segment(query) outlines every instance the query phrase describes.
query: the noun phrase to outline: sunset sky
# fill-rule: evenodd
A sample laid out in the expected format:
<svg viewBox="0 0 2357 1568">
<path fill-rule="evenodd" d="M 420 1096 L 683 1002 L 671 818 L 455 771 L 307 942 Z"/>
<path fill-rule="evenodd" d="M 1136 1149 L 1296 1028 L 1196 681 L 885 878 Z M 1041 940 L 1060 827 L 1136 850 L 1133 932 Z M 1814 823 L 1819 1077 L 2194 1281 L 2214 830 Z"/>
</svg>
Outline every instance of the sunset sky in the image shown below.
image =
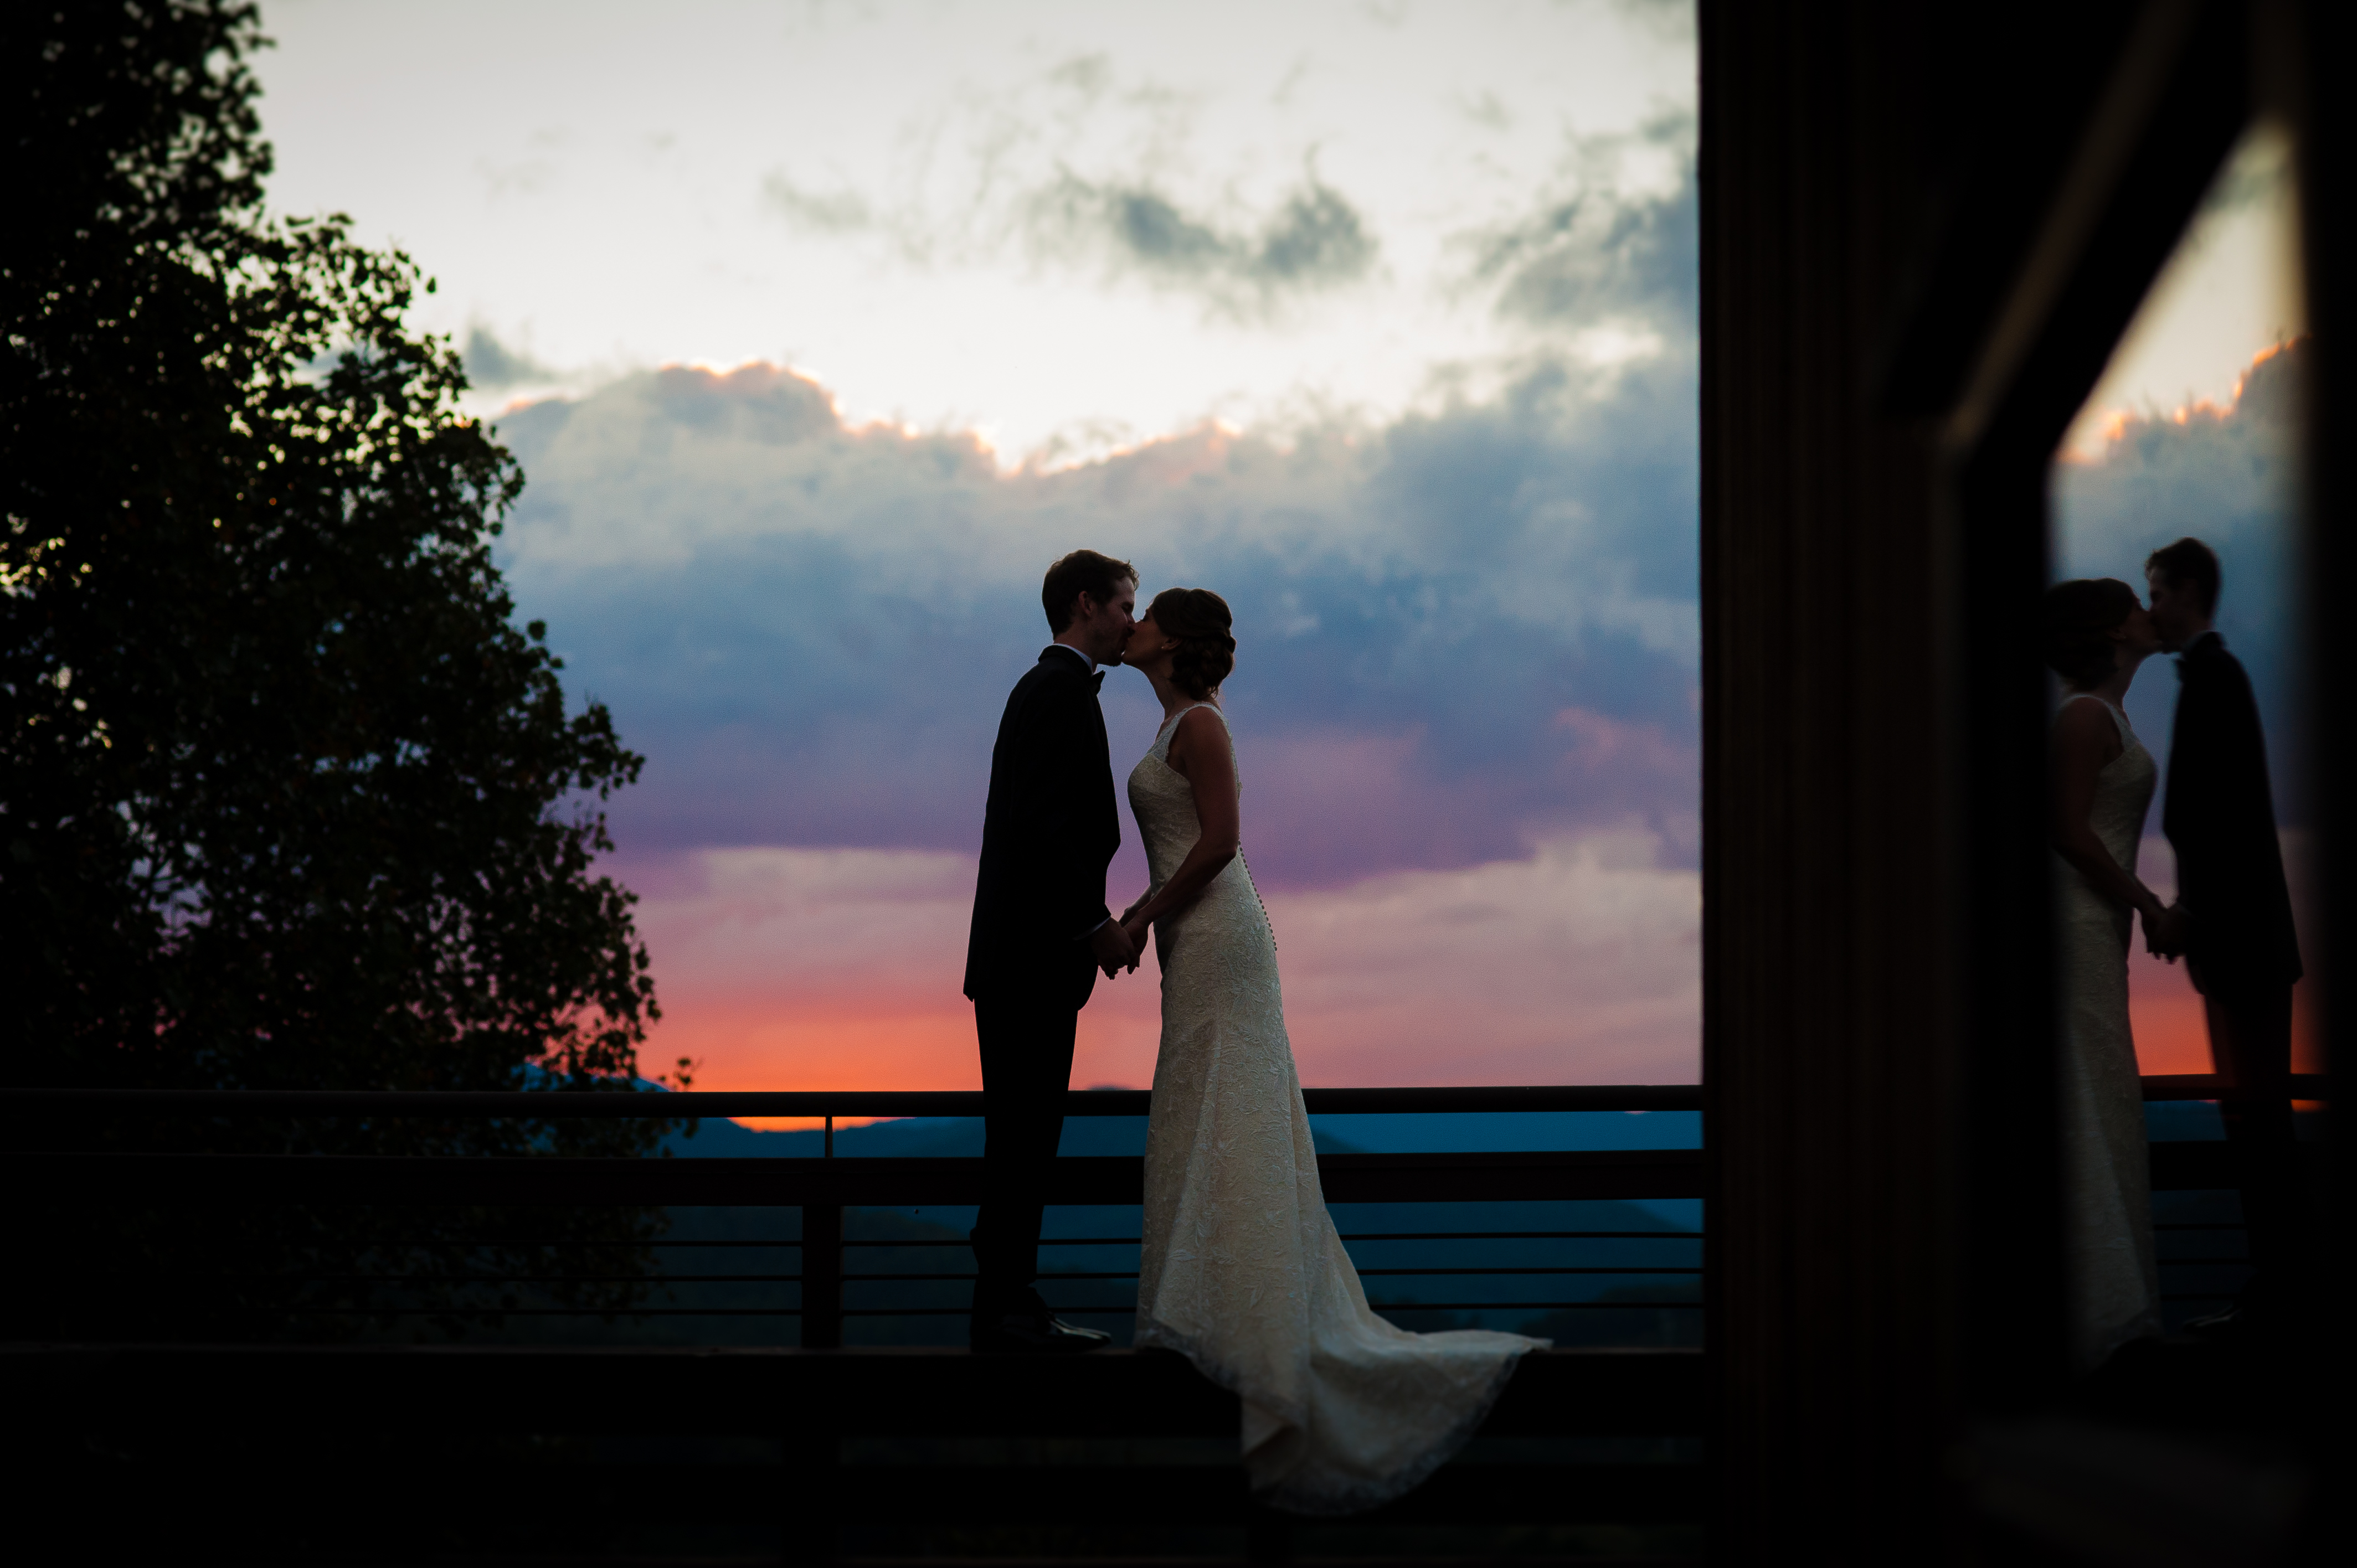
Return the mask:
<svg viewBox="0 0 2357 1568">
<path fill-rule="evenodd" d="M 1311 1084 L 1691 1081 L 1698 1068 L 1695 113 L 1690 10 L 1664 4 L 960 5 L 276 4 L 261 67 L 280 210 L 348 210 L 367 240 L 402 243 L 440 282 L 418 319 L 466 346 L 477 392 L 531 480 L 500 553 L 524 616 L 547 619 L 572 692 L 603 699 L 648 768 L 611 814 L 665 1008 L 648 1058 L 698 1058 L 703 1088 L 974 1087 L 971 1013 L 957 993 L 990 743 L 1006 691 L 1046 640 L 1037 583 L 1049 559 L 1082 544 L 1137 562 L 1143 587 L 1211 586 L 1235 606 L 1240 664 L 1225 695 L 1238 732 L 1246 851 L 1275 923 L 1296 1052 Z M 2137 501 L 2170 466 L 2212 474 L 2263 420 L 2234 402 L 2252 359 L 2300 324 L 2281 282 L 2279 149 L 2255 145 L 2113 376 L 2058 479 L 2071 568 L 2132 576 L 2149 545 L 2190 530 Z M 1075 1084 L 1145 1084 L 1152 1073 L 1157 998 L 1152 967 L 1104 985 L 1084 1015 Z M 2229 550 L 2229 637 L 2264 597 L 2282 504 L 2244 506 Z M 1157 714 L 1143 679 L 1116 671 L 1104 692 L 1118 779 L 1150 740 Z M 1145 881 L 1126 810 L 1115 907 Z M 2138 700 L 2174 694 L 2157 665 Z"/>
</svg>

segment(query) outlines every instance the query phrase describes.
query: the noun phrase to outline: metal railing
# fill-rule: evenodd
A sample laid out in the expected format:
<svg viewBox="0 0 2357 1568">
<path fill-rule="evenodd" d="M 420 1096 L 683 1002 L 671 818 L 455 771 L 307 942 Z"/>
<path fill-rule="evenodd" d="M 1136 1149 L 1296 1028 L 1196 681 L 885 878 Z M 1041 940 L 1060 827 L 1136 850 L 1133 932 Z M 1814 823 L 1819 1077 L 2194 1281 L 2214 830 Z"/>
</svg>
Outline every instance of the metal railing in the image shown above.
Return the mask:
<svg viewBox="0 0 2357 1568">
<path fill-rule="evenodd" d="M 2251 1268 L 2247 1250 L 2232 1247 L 2245 1235 L 2238 1207 L 2223 1200 L 2238 1182 L 2233 1152 L 2222 1140 L 2158 1143 L 2153 1145 L 2153 1188 L 2158 1211 L 2154 1227 L 2164 1288 L 2159 1295 L 2167 1320 L 2172 1326 L 2184 1316 L 2233 1301 Z M 2151 1075 L 2141 1079 L 2147 1102 L 2215 1101 L 2231 1096 L 2233 1080 L 2219 1075 Z M 2316 1102 L 2330 1099 L 2327 1079 L 2322 1075 L 2294 1074 L 2291 1086 L 2295 1101 Z M 2169 1243 L 2180 1238 L 2212 1244 L 2198 1252 L 2172 1253 Z M 2200 1219 L 2168 1219 L 2162 1214 L 2201 1214 Z"/>
<path fill-rule="evenodd" d="M 463 1305 L 461 1316 L 799 1320 L 805 1348 L 841 1345 L 845 1319 L 960 1317 L 972 1267 L 858 1268 L 856 1258 L 963 1251 L 963 1237 L 846 1235 L 846 1211 L 971 1204 L 981 1197 L 981 1160 L 967 1158 L 836 1157 L 837 1118 L 979 1117 L 985 1097 L 974 1091 L 454 1092 L 21 1090 L 0 1091 L 0 1113 L 53 1125 L 100 1117 L 633 1118 L 800 1117 L 824 1121 L 820 1156 L 673 1160 L 18 1153 L 5 1155 L 19 1198 L 190 1208 L 211 1204 L 776 1207 L 800 1210 L 801 1235 L 573 1241 L 532 1236 L 449 1235 L 457 1250 L 554 1246 L 569 1262 L 562 1273 L 440 1274 L 434 1284 L 540 1286 L 641 1283 L 662 1287 L 754 1287 L 777 1298 L 756 1305 Z M 1700 1281 L 1699 1227 L 1491 1226 L 1342 1230 L 1380 1310 L 1396 1314 L 1700 1313 Z M 1704 1171 L 1698 1149 L 1321 1155 L 1320 1176 L 1329 1203 L 1410 1204 L 1701 1198 Z M 1483 1088 L 1307 1090 L 1311 1114 L 1699 1111 L 1699 1086 L 1553 1086 Z M 1130 1260 L 1109 1256 L 1099 1267 L 1051 1267 L 1040 1276 L 1058 1310 L 1074 1317 L 1126 1318 L 1135 1301 L 1104 1290 L 1138 1277 Z M 1136 1156 L 1059 1159 L 1050 1203 L 1131 1206 L 1142 1199 L 1142 1163 Z M 796 1254 L 792 1269 L 626 1273 L 597 1261 L 640 1246 L 663 1252 Z M 2233 1187 L 2227 1147 L 2204 1143 L 2154 1145 L 2156 1192 Z M 357 1307 L 263 1301 L 248 1310 L 293 1316 L 451 1316 L 453 1306 L 373 1300 Z M 1144 1117 L 1151 1107 L 1146 1090 L 1085 1090 L 1066 1095 L 1067 1116 Z M 1556 1247 L 1606 1242 L 1624 1251 L 1610 1260 L 1572 1253 L 1504 1263 L 1443 1251 L 1469 1246 Z M 2228 1087 L 2213 1076 L 2146 1078 L 2147 1101 L 2214 1100 Z M 349 1273 L 278 1277 L 281 1284 L 392 1287 L 421 1283 L 410 1274 Z M 1135 1234 L 1046 1237 L 1049 1250 L 1135 1249 Z M 1623 1289 L 1514 1294 L 1503 1282 L 1556 1283 L 1624 1281 Z M 1468 1286 L 1433 1300 L 1405 1294 L 1390 1281 L 1453 1281 Z M 2233 1233 L 2238 1221 L 2164 1221 L 2162 1232 Z M 2165 1257 L 2171 1271 L 2240 1264 L 2239 1256 Z M 2321 1079 L 2298 1079 L 2301 1098 L 2323 1098 Z M 2221 1300 L 2220 1293 L 2179 1291 L 2169 1301 Z"/>
<path fill-rule="evenodd" d="M 963 1316 L 967 1256 L 889 1268 L 893 1251 L 956 1254 L 967 1247 L 959 1235 L 845 1235 L 846 1212 L 974 1204 L 981 1196 L 982 1161 L 971 1158 L 837 1157 L 833 1123 L 844 1117 L 979 1117 L 985 1097 L 973 1091 L 563 1092 L 187 1091 L 33 1090 L 0 1092 L 0 1112 L 52 1125 L 92 1118 L 636 1118 L 672 1121 L 727 1116 L 823 1118 L 824 1142 L 819 1157 L 594 1159 L 44 1153 L 9 1156 L 17 1192 L 37 1197 L 178 1207 L 363 1204 L 790 1207 L 800 1210 L 800 1234 L 563 1242 L 528 1235 L 450 1235 L 457 1251 L 554 1245 L 565 1266 L 535 1273 L 444 1270 L 433 1284 L 535 1286 L 643 1282 L 659 1289 L 757 1289 L 773 1298 L 755 1305 L 467 1305 L 461 1316 L 799 1319 L 804 1347 L 841 1345 L 845 1320 Z M 1493 1209 L 1487 1223 L 1450 1230 L 1447 1222 L 1344 1230 L 1383 1312 L 1418 1314 L 1674 1313 L 1699 1318 L 1700 1230 L 1665 1223 L 1644 1229 L 1565 1221 L 1501 1227 Z M 1675 1149 L 1321 1155 L 1325 1195 L 1335 1204 L 1529 1203 L 1701 1197 L 1700 1152 Z M 1312 1114 L 1698 1111 L 1696 1086 L 1551 1086 L 1488 1088 L 1308 1090 Z M 1040 1277 L 1057 1309 L 1077 1317 L 1125 1318 L 1134 1312 L 1135 1258 L 1061 1260 Z M 354 1306 L 260 1300 L 252 1312 L 351 1317 L 453 1316 L 453 1307 L 398 1300 L 405 1275 L 352 1273 L 282 1277 L 287 1287 L 331 1284 L 396 1292 Z M 1135 1206 L 1143 1197 L 1139 1157 L 1060 1158 L 1051 1176 L 1050 1203 Z M 794 1257 L 795 1266 L 619 1273 L 598 1262 L 634 1248 Z M 1145 1117 L 1148 1091 L 1090 1090 L 1067 1094 L 1068 1117 Z M 1047 1251 L 1137 1248 L 1136 1234 L 1048 1236 Z M 1500 1260 L 1497 1251 L 1608 1243 L 1620 1255 Z M 1610 1279 L 1624 1289 L 1516 1292 L 1510 1282 L 1587 1283 Z M 1415 1297 L 1409 1281 L 1448 1282 L 1439 1300 Z"/>
</svg>

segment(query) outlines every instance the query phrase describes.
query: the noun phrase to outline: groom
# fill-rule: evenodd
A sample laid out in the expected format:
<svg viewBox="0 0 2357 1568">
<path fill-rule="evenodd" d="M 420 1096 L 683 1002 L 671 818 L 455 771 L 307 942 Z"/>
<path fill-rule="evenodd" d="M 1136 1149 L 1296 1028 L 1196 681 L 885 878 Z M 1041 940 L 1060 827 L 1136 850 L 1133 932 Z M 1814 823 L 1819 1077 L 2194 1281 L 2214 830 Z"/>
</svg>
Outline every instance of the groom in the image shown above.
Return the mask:
<svg viewBox="0 0 2357 1568">
<path fill-rule="evenodd" d="M 977 1265 L 969 1340 L 974 1351 L 1075 1352 L 1109 1344 L 1110 1335 L 1064 1323 L 1051 1314 L 1034 1287 L 1046 1184 L 1060 1140 L 1080 1008 L 1089 1000 L 1099 969 L 1110 976 L 1136 961 L 1132 943 L 1103 901 L 1106 870 L 1120 839 L 1106 733 L 1097 696 L 1102 667 L 1117 664 L 1134 623 L 1137 573 L 1129 564 L 1082 549 L 1056 561 L 1046 575 L 1041 600 L 1054 638 L 1008 698 L 995 746 L 964 987 L 974 1006 L 985 1101 L 985 1197 L 972 1237 Z"/>
<path fill-rule="evenodd" d="M 2152 553 L 2147 565 L 2153 623 L 2167 648 L 2178 653 L 2181 688 L 2174 718 L 2163 827 L 2177 857 L 2179 905 L 2190 916 L 2186 955 L 2192 981 L 2203 995 L 2214 1066 L 2232 1084 L 2220 1106 L 2236 1163 L 2255 1274 L 2233 1307 L 2187 1325 L 2203 1334 L 2243 1331 L 2277 1317 L 2297 1293 L 2309 1253 L 2309 1197 L 2295 1150 L 2289 1078 L 2293 986 L 2302 972 L 2272 803 L 2260 719 L 2248 677 L 2212 626 L 2222 577 L 2216 555 L 2202 542 L 2188 537 Z"/>
</svg>

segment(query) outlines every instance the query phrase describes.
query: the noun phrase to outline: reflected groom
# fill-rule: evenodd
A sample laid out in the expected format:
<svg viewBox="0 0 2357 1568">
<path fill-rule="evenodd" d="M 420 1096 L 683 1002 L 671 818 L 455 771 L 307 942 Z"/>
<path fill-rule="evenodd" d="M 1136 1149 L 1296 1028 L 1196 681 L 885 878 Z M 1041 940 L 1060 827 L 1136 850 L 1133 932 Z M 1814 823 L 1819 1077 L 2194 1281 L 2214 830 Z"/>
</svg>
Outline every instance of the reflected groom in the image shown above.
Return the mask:
<svg viewBox="0 0 2357 1568">
<path fill-rule="evenodd" d="M 2163 827 L 2176 854 L 2180 906 L 2190 917 L 2186 954 L 2191 979 L 2203 996 L 2215 1069 L 2232 1081 L 2220 1106 L 2235 1160 L 2255 1273 L 2233 1308 L 2188 1324 L 2198 1333 L 2244 1331 L 2283 1310 L 2298 1293 L 2308 1263 L 2310 1219 L 2305 1180 L 2297 1160 L 2290 1095 L 2291 994 L 2302 968 L 2277 833 L 2259 714 L 2248 677 L 2212 626 L 2222 581 L 2218 559 L 2205 544 L 2188 537 L 2152 553 L 2147 564 L 2153 624 L 2178 660 L 2181 686 L 2174 718 Z"/>
<path fill-rule="evenodd" d="M 1116 665 L 1133 626 L 1137 575 L 1129 564 L 1082 550 L 1054 563 L 1043 583 L 1042 602 L 1054 639 L 1010 693 L 995 745 L 964 988 L 974 1007 L 985 1096 L 985 1194 L 972 1239 L 977 1267 L 970 1328 L 970 1346 L 979 1351 L 1083 1352 L 1109 1343 L 1109 1336 L 1054 1317 L 1034 1287 L 1045 1190 L 1059 1144 L 1080 1012 L 1098 975 L 1135 966 L 1134 947 L 1104 902 L 1105 872 L 1121 840 L 1107 738 L 1097 694 L 1103 666 Z"/>
</svg>

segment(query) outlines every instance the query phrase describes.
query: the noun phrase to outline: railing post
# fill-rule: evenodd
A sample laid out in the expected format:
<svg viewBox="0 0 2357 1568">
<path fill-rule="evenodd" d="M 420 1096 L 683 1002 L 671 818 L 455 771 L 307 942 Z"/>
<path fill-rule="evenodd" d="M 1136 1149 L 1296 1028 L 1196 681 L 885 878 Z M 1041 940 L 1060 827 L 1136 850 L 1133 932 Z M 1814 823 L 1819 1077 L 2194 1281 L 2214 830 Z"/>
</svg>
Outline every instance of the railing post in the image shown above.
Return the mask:
<svg viewBox="0 0 2357 1568">
<path fill-rule="evenodd" d="M 802 1229 L 802 1346 L 806 1349 L 837 1349 L 842 1342 L 843 1208 L 836 1202 L 804 1204 Z"/>
</svg>

